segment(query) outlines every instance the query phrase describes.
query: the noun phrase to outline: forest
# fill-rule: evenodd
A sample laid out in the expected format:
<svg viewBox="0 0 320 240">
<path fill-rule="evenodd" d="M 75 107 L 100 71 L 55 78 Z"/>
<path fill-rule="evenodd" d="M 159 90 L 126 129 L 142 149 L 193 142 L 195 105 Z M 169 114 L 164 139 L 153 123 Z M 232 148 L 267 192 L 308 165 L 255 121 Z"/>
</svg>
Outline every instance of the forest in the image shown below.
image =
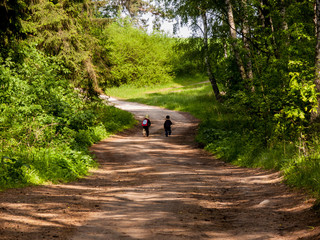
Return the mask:
<svg viewBox="0 0 320 240">
<path fill-rule="evenodd" d="M 197 140 L 204 148 L 223 160 L 240 166 L 273 169 L 282 172 L 288 184 L 302 188 L 319 198 L 320 194 L 320 40 L 320 2 L 308 0 L 160 0 L 156 1 L 138 0 L 110 0 L 102 1 L 80 0 L 1 0 L 0 5 L 0 164 L 0 189 L 27 185 L 70 181 L 86 175 L 89 169 L 98 166 L 88 151 L 88 147 L 113 133 L 135 126 L 136 121 L 131 114 L 107 105 L 99 98 L 100 94 L 115 91 L 120 92 L 126 89 L 140 91 L 187 79 L 191 82 L 209 81 L 209 88 L 172 95 L 149 95 L 147 100 L 132 96 L 126 97 L 138 101 L 165 106 L 169 108 L 188 111 L 201 120 Z M 161 30 L 162 19 L 177 21 L 176 28 L 188 26 L 193 33 L 187 38 L 176 37 Z M 146 14 L 153 17 L 153 31 L 147 30 L 151 22 L 142 17 Z M 164 102 L 173 102 L 171 106 L 166 106 Z"/>
</svg>

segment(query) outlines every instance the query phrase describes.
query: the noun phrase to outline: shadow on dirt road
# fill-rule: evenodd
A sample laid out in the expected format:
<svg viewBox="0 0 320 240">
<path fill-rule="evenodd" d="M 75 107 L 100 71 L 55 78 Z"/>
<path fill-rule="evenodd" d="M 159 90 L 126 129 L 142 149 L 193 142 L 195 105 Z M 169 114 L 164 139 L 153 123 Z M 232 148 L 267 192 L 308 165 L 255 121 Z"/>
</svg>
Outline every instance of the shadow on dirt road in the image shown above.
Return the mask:
<svg viewBox="0 0 320 240">
<path fill-rule="evenodd" d="M 290 239 L 320 239 L 320 218 L 310 210 L 311 202 L 304 195 L 291 190 L 281 183 L 281 177 L 275 172 L 236 167 L 217 160 L 204 151 L 198 148 L 194 141 L 198 121 L 188 114 L 132 103 L 110 99 L 116 106 L 131 112 L 141 119 L 145 114 L 149 114 L 152 122 L 149 138 L 143 137 L 139 126 L 129 131 L 112 137 L 93 146 L 91 150 L 95 154 L 100 165 L 99 169 L 92 171 L 92 175 L 75 183 L 58 185 L 9 190 L 0 194 L 1 230 L 0 239 L 56 239 L 89 240 L 124 239 L 132 240 L 143 239 L 160 239 L 167 240 L 184 239 L 245 240 Z M 172 136 L 165 138 L 163 130 L 163 123 L 166 115 L 170 115 L 174 123 Z"/>
</svg>

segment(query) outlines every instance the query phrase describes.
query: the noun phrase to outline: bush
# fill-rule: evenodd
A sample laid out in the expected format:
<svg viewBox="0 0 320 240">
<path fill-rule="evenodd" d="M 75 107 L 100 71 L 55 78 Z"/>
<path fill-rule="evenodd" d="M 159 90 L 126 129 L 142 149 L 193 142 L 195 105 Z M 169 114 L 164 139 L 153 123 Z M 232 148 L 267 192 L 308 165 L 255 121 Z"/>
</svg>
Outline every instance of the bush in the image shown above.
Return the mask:
<svg viewBox="0 0 320 240">
<path fill-rule="evenodd" d="M 90 100 L 77 93 L 67 80 L 58 74 L 63 67 L 54 57 L 47 57 L 32 46 L 25 46 L 20 49 L 20 55 L 24 57 L 23 63 L 15 63 L 8 59 L 0 64 L 0 122 L 1 126 L 0 137 L 0 188 L 12 187 L 22 184 L 35 184 L 50 181 L 62 181 L 73 180 L 86 174 L 88 169 L 96 165 L 88 151 L 88 147 L 112 133 L 133 125 L 135 121 L 131 114 L 106 105 L 98 100 Z"/>
<path fill-rule="evenodd" d="M 172 67 L 169 59 L 172 49 L 173 41 L 169 38 L 160 34 L 148 34 L 143 30 L 133 27 L 129 21 L 126 19 L 118 23 L 114 23 L 107 27 L 103 33 L 101 43 L 104 47 L 107 53 L 107 56 L 110 61 L 111 68 L 110 73 L 110 80 L 111 86 L 125 84 L 132 84 L 138 86 L 143 86 L 166 82 L 172 78 Z"/>
</svg>

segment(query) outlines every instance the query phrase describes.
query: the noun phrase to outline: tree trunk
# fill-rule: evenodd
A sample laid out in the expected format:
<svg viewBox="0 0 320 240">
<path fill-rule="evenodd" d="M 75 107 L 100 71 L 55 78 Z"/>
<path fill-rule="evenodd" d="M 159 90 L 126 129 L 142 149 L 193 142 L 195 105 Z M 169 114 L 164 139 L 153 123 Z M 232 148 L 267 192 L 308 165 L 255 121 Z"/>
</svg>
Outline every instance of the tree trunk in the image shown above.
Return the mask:
<svg viewBox="0 0 320 240">
<path fill-rule="evenodd" d="M 242 30 L 244 47 L 246 51 L 246 77 L 250 80 L 254 79 L 253 78 L 252 66 L 250 50 L 249 41 L 248 42 L 249 36 L 249 32 L 250 30 L 248 22 L 248 21 L 247 0 L 242 0 L 242 6 L 244 10 L 244 18 Z M 254 92 L 254 87 L 252 86 L 253 89 L 252 89 Z"/>
<path fill-rule="evenodd" d="M 260 0 L 259 12 L 260 18 L 262 21 L 262 27 L 265 28 L 272 28 L 271 23 L 270 12 L 267 7 L 269 6 L 267 1 L 265 0 Z"/>
<path fill-rule="evenodd" d="M 233 48 L 237 63 L 242 79 L 244 80 L 247 78 L 244 66 L 242 61 L 238 50 L 237 39 L 237 35 L 236 28 L 234 20 L 233 12 L 232 7 L 230 0 L 225 0 L 226 4 L 227 4 L 228 20 L 230 28 L 230 33 L 232 41 L 231 40 Z"/>
<path fill-rule="evenodd" d="M 290 37 L 288 33 L 289 26 L 288 25 L 286 18 L 287 18 L 286 7 L 287 7 L 285 1 L 286 0 L 281 0 L 281 10 L 280 12 L 282 20 L 282 29 L 286 35 L 284 40 L 285 42 L 286 47 L 288 48 L 290 44 Z"/>
<path fill-rule="evenodd" d="M 281 3 L 281 15 L 283 20 L 282 25 L 283 30 L 286 30 L 284 31 L 288 30 L 288 24 L 286 20 L 286 6 L 284 0 L 282 0 Z"/>
<path fill-rule="evenodd" d="M 316 22 L 316 33 L 317 39 L 316 50 L 315 69 L 315 77 L 314 81 L 316 90 L 317 93 L 320 94 L 320 4 L 320 0 L 316 0 L 316 12 L 315 16 Z M 317 110 L 312 112 L 311 119 L 312 122 L 319 121 L 320 111 L 320 95 L 319 95 L 318 94 L 317 99 L 318 103 Z"/>
<path fill-rule="evenodd" d="M 204 58 L 206 66 L 207 72 L 209 79 L 210 82 L 213 89 L 213 91 L 217 100 L 220 101 L 221 99 L 220 91 L 219 90 L 215 77 L 214 77 L 210 63 L 209 53 L 208 42 L 208 26 L 206 12 L 205 10 L 202 10 L 201 15 L 203 23 L 204 28 L 203 32 L 204 38 L 203 37 L 204 49 Z"/>
<path fill-rule="evenodd" d="M 313 21 L 314 19 L 315 33 L 316 38 L 317 36 L 317 30 L 318 32 L 317 27 L 317 1 L 315 1 L 314 6 L 314 17 Z"/>
</svg>

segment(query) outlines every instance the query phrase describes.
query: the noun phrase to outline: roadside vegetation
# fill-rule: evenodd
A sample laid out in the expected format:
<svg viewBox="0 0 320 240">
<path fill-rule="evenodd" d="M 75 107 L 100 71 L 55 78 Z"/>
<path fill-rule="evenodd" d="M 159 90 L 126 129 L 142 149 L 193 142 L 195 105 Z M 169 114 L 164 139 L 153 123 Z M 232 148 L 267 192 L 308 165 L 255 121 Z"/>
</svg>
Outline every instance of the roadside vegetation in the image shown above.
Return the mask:
<svg viewBox="0 0 320 240">
<path fill-rule="evenodd" d="M 88 149 L 92 144 L 97 142 L 111 134 L 132 126 L 135 122 L 131 114 L 107 105 L 98 99 L 90 100 L 81 91 L 74 91 L 67 79 L 59 75 L 59 71 L 67 71 L 55 57 L 47 57 L 42 53 L 31 46 L 24 46 L 14 53 L 23 55 L 24 59 L 23 63 L 10 62 L 10 56 L 0 67 L 0 76 L 1 88 L 0 97 L 1 101 L 0 110 L 1 114 L 0 121 L 1 125 L 0 130 L 0 189 L 24 185 L 66 181 L 74 180 L 87 174 L 89 169 L 97 166 Z"/>
</svg>

